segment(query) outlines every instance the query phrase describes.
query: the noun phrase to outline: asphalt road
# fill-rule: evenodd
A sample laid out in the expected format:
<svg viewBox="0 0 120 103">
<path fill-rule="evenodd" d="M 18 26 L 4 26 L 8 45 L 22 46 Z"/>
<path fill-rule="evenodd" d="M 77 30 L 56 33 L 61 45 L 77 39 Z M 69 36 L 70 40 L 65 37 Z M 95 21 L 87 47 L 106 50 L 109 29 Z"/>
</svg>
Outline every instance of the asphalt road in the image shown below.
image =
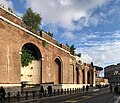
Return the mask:
<svg viewBox="0 0 120 103">
<path fill-rule="evenodd" d="M 62 103 L 111 103 L 109 102 L 114 103 L 113 98 L 113 97 L 117 97 L 117 96 L 111 93 L 104 91 L 105 92 L 92 93 L 88 93 L 85 95 L 75 98 L 73 98 L 69 100 L 61 102 Z"/>
<path fill-rule="evenodd" d="M 110 94 L 109 89 L 101 89 L 101 90 L 94 92 L 87 92 L 69 95 L 56 97 L 52 97 L 44 98 L 40 100 L 39 100 L 36 102 L 34 103 L 120 103 L 120 102 L 117 101 L 118 98 L 120 98 L 120 95 L 116 95 L 115 93 L 111 93 Z"/>
</svg>

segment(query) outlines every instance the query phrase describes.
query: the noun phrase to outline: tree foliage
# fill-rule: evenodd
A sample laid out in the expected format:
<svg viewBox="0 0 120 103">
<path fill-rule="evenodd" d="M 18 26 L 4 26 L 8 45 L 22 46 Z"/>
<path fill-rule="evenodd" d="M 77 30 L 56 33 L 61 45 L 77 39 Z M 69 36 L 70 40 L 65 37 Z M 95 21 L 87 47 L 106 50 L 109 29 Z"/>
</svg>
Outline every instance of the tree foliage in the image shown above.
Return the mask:
<svg viewBox="0 0 120 103">
<path fill-rule="evenodd" d="M 12 14 L 13 12 L 13 10 L 9 7 L 8 8 L 8 12 L 9 10 Z"/>
<path fill-rule="evenodd" d="M 74 45 L 69 46 L 67 42 L 65 45 L 69 48 L 70 48 L 70 52 L 73 56 L 75 53 L 75 49 Z"/>
<path fill-rule="evenodd" d="M 75 52 L 75 48 L 74 45 L 71 45 L 70 50 L 70 52 L 73 56 Z"/>
<path fill-rule="evenodd" d="M 100 71 L 104 69 L 103 68 L 98 66 L 93 66 L 97 69 L 96 70 Z"/>
<path fill-rule="evenodd" d="M 46 33 L 48 34 L 48 35 L 52 37 L 53 37 L 53 33 L 50 32 L 50 31 Z"/>
<path fill-rule="evenodd" d="M 33 62 L 31 61 L 35 59 L 35 57 L 33 55 L 32 51 L 29 50 L 25 48 L 22 48 L 22 49 L 21 53 L 22 51 L 21 57 L 21 61 L 22 67 L 30 65 L 28 64 Z"/>
<path fill-rule="evenodd" d="M 81 57 L 81 53 L 78 53 L 77 56 L 80 57 Z"/>
<path fill-rule="evenodd" d="M 48 32 L 43 30 L 42 28 L 40 31 L 41 33 L 42 31 L 46 33 L 48 35 L 52 37 L 53 37 L 53 32 L 52 34 L 49 30 Z"/>
<path fill-rule="evenodd" d="M 91 66 L 94 67 L 93 61 L 92 63 L 91 61 Z"/>
<path fill-rule="evenodd" d="M 23 16 L 22 19 L 26 26 L 30 27 L 31 29 L 35 29 L 37 31 L 41 30 L 40 29 L 41 21 L 42 19 L 38 13 L 33 12 L 31 8 L 28 8 L 26 12 Z"/>
<path fill-rule="evenodd" d="M 69 48 L 69 47 L 68 43 L 64 44 Z"/>
</svg>

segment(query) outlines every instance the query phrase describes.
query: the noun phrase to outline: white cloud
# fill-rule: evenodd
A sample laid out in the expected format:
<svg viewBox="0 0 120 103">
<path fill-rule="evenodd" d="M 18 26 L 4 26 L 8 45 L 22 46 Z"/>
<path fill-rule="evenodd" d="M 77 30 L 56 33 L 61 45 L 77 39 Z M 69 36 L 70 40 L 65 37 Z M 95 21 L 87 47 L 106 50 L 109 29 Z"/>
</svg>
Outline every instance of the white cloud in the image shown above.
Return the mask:
<svg viewBox="0 0 120 103">
<path fill-rule="evenodd" d="M 100 21 L 101 20 L 100 17 L 96 16 L 98 15 L 93 15 L 95 16 L 90 17 L 88 23 L 88 25 L 93 24 L 91 25 L 97 26 L 97 25 Z"/>
<path fill-rule="evenodd" d="M 59 1 L 61 5 L 65 6 L 72 5 L 72 0 L 57 0 Z"/>
<path fill-rule="evenodd" d="M 114 13 L 120 14 L 118 11 L 119 11 L 120 7 L 118 6 L 112 6 L 112 7 L 109 11 L 108 9 L 107 15 L 111 15 L 116 14 Z"/>
<path fill-rule="evenodd" d="M 67 29 L 68 31 L 80 28 L 82 28 L 82 26 L 86 26 L 91 24 L 87 23 L 90 21 L 92 24 L 97 25 L 97 24 L 99 20 L 95 18 L 96 17 L 90 19 L 90 17 L 95 8 L 99 7 L 106 4 L 108 0 L 96 0 L 98 1 L 94 0 L 39 0 L 41 1 L 37 0 L 27 0 L 27 6 L 33 7 L 32 8 L 33 10 L 41 14 L 43 19 L 43 21 L 46 25 L 49 24 L 55 24 Z M 81 17 L 85 17 L 86 19 L 86 21 L 80 25 L 76 25 L 72 22 L 75 21 L 79 21 Z M 93 21 L 95 22 L 92 22 Z"/>
<path fill-rule="evenodd" d="M 0 0 L 0 4 L 6 8 L 7 9 L 9 7 L 13 9 L 13 4 L 11 0 Z"/>
<path fill-rule="evenodd" d="M 22 15 L 24 14 L 16 11 L 15 12 L 17 13 L 14 13 L 20 17 L 24 16 Z"/>
<path fill-rule="evenodd" d="M 88 58 L 92 58 L 91 59 L 95 65 L 101 66 L 104 67 L 108 65 L 111 65 L 111 63 L 116 63 L 116 64 L 120 62 L 119 56 L 120 58 L 120 51 L 119 53 L 120 49 L 120 41 L 118 40 L 115 41 L 107 42 L 101 45 L 99 45 L 99 44 L 94 47 L 88 47 L 88 49 L 85 47 L 81 48 L 77 48 L 76 52 L 81 53 L 84 55 L 85 54 L 89 56 L 86 58 L 90 57 Z"/>
<path fill-rule="evenodd" d="M 115 4 L 116 3 L 117 5 L 120 1 L 120 0 L 116 0 Z"/>
<path fill-rule="evenodd" d="M 118 30 L 111 36 L 118 38 L 120 38 L 120 30 Z"/>
<path fill-rule="evenodd" d="M 21 17 L 23 16 L 23 14 L 19 12 L 14 10 L 14 6 L 12 0 L 0 0 L 0 5 L 3 6 L 4 6 L 4 8 L 8 10 L 9 6 L 15 14 Z"/>
<path fill-rule="evenodd" d="M 90 56 L 87 54 L 82 54 L 81 57 L 83 61 L 83 63 L 89 63 L 89 64 L 93 61 L 91 57 L 92 56 Z"/>
<path fill-rule="evenodd" d="M 62 37 L 64 37 L 68 39 L 74 39 L 75 38 L 74 34 L 73 34 L 70 32 L 64 32 L 66 33 L 62 34 Z"/>
</svg>

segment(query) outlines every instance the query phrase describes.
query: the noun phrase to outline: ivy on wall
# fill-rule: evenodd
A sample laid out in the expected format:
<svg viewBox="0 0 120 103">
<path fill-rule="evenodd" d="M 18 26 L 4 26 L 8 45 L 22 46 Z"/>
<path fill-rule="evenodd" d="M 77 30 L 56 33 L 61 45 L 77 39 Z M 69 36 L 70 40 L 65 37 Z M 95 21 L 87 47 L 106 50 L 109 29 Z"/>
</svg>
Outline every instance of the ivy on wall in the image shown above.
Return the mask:
<svg viewBox="0 0 120 103">
<path fill-rule="evenodd" d="M 33 62 L 31 61 L 36 59 L 35 58 L 35 56 L 34 58 L 32 51 L 25 48 L 22 48 L 22 49 L 21 53 L 22 51 L 21 57 L 21 61 L 22 67 L 30 65 L 28 64 Z"/>
</svg>

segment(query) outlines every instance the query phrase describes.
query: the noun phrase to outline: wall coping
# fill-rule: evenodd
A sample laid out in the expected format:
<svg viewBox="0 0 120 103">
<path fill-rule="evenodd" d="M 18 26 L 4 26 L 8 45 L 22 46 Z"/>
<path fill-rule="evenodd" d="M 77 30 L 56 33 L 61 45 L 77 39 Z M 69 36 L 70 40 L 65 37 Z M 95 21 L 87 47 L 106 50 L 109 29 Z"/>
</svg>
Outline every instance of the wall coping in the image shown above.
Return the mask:
<svg viewBox="0 0 120 103">
<path fill-rule="evenodd" d="M 47 32 L 46 34 L 43 30 L 42 33 L 43 33 L 47 36 L 52 39 L 56 41 L 56 39 L 48 35 L 47 34 Z"/>
<path fill-rule="evenodd" d="M 9 13 L 13 16 L 19 19 L 19 20 L 23 20 L 21 18 L 13 13 L 12 13 L 5 8 L 4 9 L 1 5 L 0 8 Z"/>
</svg>

